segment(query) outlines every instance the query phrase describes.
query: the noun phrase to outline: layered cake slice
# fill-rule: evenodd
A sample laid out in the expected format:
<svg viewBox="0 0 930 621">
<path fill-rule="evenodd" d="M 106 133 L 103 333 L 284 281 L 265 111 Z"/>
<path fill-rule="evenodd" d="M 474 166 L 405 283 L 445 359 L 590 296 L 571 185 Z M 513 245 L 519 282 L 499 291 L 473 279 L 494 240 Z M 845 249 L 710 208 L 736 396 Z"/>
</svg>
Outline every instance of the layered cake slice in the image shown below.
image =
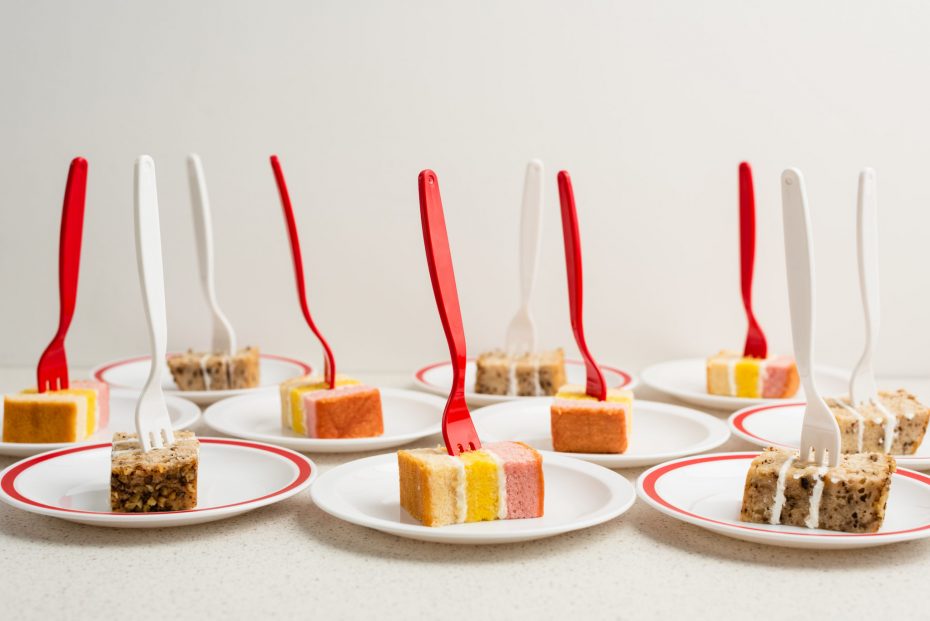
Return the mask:
<svg viewBox="0 0 930 621">
<path fill-rule="evenodd" d="M 795 395 L 799 386 L 799 377 L 794 360 L 789 356 L 777 356 L 764 359 L 741 356 L 737 352 L 724 350 L 708 358 L 706 364 L 707 390 L 709 394 L 745 398 L 789 398 Z"/>
<path fill-rule="evenodd" d="M 94 380 L 79 380 L 70 382 L 70 388 L 57 391 L 49 391 L 45 394 L 65 394 L 83 397 L 87 404 L 87 414 L 85 418 L 87 428 L 85 437 L 89 437 L 98 431 L 107 427 L 109 419 L 109 389 L 107 383 Z M 38 391 L 34 388 L 29 388 L 22 391 L 22 394 L 36 395 Z"/>
<path fill-rule="evenodd" d="M 800 462 L 797 453 L 768 447 L 751 463 L 746 479 L 740 519 L 747 522 L 788 525 L 855 533 L 878 531 L 884 519 L 887 500 L 896 463 L 891 455 L 876 453 L 862 453 L 843 455 L 838 466 L 831 468 Z"/>
<path fill-rule="evenodd" d="M 182 354 L 168 355 L 167 362 L 175 383 L 179 390 L 190 391 L 243 389 L 258 387 L 260 380 L 260 357 L 258 348 L 248 347 L 240 350 L 233 356 L 227 354 L 195 352 L 191 350 Z"/>
<path fill-rule="evenodd" d="M 175 511 L 193 509 L 197 503 L 197 486 L 199 455 L 199 442 L 192 431 L 174 431 L 175 442 L 169 446 L 144 452 L 136 434 L 119 432 L 114 434 L 111 456 L 110 504 L 113 512 L 152 512 Z"/>
<path fill-rule="evenodd" d="M 482 353 L 476 361 L 476 371 L 475 392 L 483 394 L 525 396 L 541 396 L 554 395 L 566 381 L 563 350 L 559 349 L 549 351 L 511 356 L 499 350 Z"/>
<path fill-rule="evenodd" d="M 609 388 L 606 401 L 600 401 L 587 395 L 584 387 L 580 386 L 568 385 L 559 390 L 550 408 L 551 422 L 551 435 L 554 450 L 560 452 L 587 453 L 624 453 L 628 448 L 630 436 L 633 400 L 633 391 Z"/>
<path fill-rule="evenodd" d="M 310 438 L 353 438 L 378 436 L 383 434 L 383 419 L 380 393 L 378 389 L 364 385 L 352 378 L 337 376 L 335 388 L 329 389 L 322 378 L 304 376 L 283 382 L 280 386 L 282 428 Z"/>
<path fill-rule="evenodd" d="M 920 403 L 916 397 L 905 390 L 892 391 L 879 391 L 879 402 L 863 404 L 853 407 L 847 398 L 826 399 L 826 402 L 837 421 L 841 432 L 842 452 L 847 453 L 876 452 L 900 455 L 910 455 L 916 452 L 925 436 L 930 418 L 930 409 Z"/>
<path fill-rule="evenodd" d="M 501 519 L 519 519 L 541 517 L 544 512 L 544 480 L 541 455 L 534 449 L 519 442 L 498 442 L 484 445 L 482 449 L 465 453 L 458 457 L 450 456 L 443 447 L 398 451 L 400 490 L 400 504 L 411 516 L 426 526 L 436 526 Z"/>
</svg>

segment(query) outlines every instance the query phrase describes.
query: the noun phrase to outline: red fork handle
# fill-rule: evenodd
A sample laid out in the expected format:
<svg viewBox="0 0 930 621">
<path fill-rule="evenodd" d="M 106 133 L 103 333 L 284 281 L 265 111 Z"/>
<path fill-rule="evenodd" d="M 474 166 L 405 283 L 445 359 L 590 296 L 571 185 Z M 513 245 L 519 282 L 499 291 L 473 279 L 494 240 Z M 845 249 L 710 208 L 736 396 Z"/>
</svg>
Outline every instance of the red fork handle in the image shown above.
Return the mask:
<svg viewBox="0 0 930 621">
<path fill-rule="evenodd" d="M 756 236 L 755 227 L 755 210 L 754 189 L 752 171 L 748 162 L 742 162 L 739 166 L 740 240 L 741 280 L 741 288 L 742 300 L 749 324 L 747 339 L 743 355 L 761 358 L 765 358 L 767 354 L 767 347 L 763 333 L 754 316 L 752 305 L 752 286 L 754 273 L 755 243 Z"/>
<path fill-rule="evenodd" d="M 332 350 L 313 320 L 308 306 L 300 243 L 293 209 L 282 168 L 277 155 L 271 155 L 270 160 L 281 201 L 287 227 L 293 261 L 298 296 L 302 312 L 307 323 L 313 333 L 319 341 L 324 351 L 324 379 L 330 389 L 335 388 L 336 367 Z"/>
<path fill-rule="evenodd" d="M 585 362 L 586 372 L 586 394 L 601 401 L 607 399 L 607 388 L 602 372 L 587 347 L 583 327 L 583 276 L 580 237 L 576 209 L 571 180 L 567 171 L 559 171 L 558 182 L 566 263 L 570 315 L 572 328 L 576 343 Z"/>
<path fill-rule="evenodd" d="M 466 343 L 450 248 L 447 233 L 437 175 L 431 170 L 424 170 L 419 174 L 418 181 L 422 228 L 430 277 L 441 321 L 453 363 L 453 379 L 450 400 L 454 394 L 464 397 L 464 390 L 466 359 Z"/>
</svg>

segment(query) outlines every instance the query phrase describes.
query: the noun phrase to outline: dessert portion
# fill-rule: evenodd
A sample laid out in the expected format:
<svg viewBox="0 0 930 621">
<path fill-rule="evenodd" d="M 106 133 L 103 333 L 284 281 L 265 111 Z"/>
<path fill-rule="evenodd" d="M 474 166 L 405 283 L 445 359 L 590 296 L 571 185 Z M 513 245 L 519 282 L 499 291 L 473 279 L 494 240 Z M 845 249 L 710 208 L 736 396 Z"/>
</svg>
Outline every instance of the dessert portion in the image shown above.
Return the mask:
<svg viewBox="0 0 930 621">
<path fill-rule="evenodd" d="M 30 443 L 54 443 L 83 441 L 107 426 L 109 417 L 109 390 L 107 384 L 92 380 L 72 381 L 68 389 L 40 393 L 34 388 L 27 389 L 18 394 L 5 395 L 4 400 L 3 433 L 2 438 L 4 442 Z"/>
<path fill-rule="evenodd" d="M 584 386 L 568 385 L 559 390 L 550 408 L 551 422 L 551 435 L 554 450 L 560 452 L 587 453 L 623 453 L 627 450 L 630 438 L 633 397 L 632 391 L 621 389 L 608 389 L 606 401 L 600 401 L 587 395 Z"/>
<path fill-rule="evenodd" d="M 426 526 L 436 526 L 501 519 L 517 519 L 541 517 L 544 512 L 544 480 L 541 455 L 533 448 L 518 442 L 497 442 L 483 445 L 481 449 L 451 457 L 443 447 L 397 451 L 400 485 L 400 504 L 411 516 Z"/>
<path fill-rule="evenodd" d="M 910 455 L 916 452 L 925 436 L 930 418 L 930 409 L 919 402 L 916 397 L 905 390 L 901 389 L 894 392 L 886 391 L 879 391 L 879 402 L 863 404 L 853 407 L 849 399 L 843 398 L 825 399 L 837 422 L 841 433 L 841 450 L 845 453 L 878 452 L 899 455 Z"/>
<path fill-rule="evenodd" d="M 746 398 L 789 398 L 795 395 L 799 386 L 799 377 L 794 360 L 789 356 L 777 356 L 764 359 L 743 356 L 733 351 L 724 350 L 708 358 L 706 364 L 707 388 L 708 394 Z"/>
<path fill-rule="evenodd" d="M 483 353 L 477 358 L 476 368 L 475 392 L 482 394 L 524 396 L 543 396 L 554 395 L 566 382 L 564 355 L 562 349 L 511 356 L 499 350 Z"/>
<path fill-rule="evenodd" d="M 167 363 L 178 390 L 189 391 L 241 389 L 258 387 L 260 380 L 259 349 L 254 347 L 248 347 L 240 350 L 233 356 L 227 354 L 195 352 L 191 350 L 182 354 L 172 354 L 167 357 Z"/>
<path fill-rule="evenodd" d="M 114 434 L 111 457 L 110 502 L 112 512 L 152 512 L 175 511 L 193 509 L 197 503 L 197 483 L 199 456 L 199 442 L 192 431 L 174 431 L 175 442 L 169 446 L 144 452 L 136 434 L 120 432 Z"/>
<path fill-rule="evenodd" d="M 280 385 L 281 409 L 281 422 L 283 429 L 311 438 L 354 438 L 379 436 L 383 434 L 383 419 L 380 393 L 378 389 L 361 384 L 358 380 L 341 376 L 336 376 L 336 387 L 330 390 L 323 378 L 304 376 L 285 381 Z"/>
<path fill-rule="evenodd" d="M 789 525 L 854 533 L 869 533 L 878 531 L 884 521 L 887 500 L 896 463 L 891 455 L 876 453 L 862 453 L 843 455 L 838 467 L 830 468 L 800 461 L 797 452 L 768 448 L 752 461 L 747 475 L 740 518 L 746 522 Z"/>
</svg>

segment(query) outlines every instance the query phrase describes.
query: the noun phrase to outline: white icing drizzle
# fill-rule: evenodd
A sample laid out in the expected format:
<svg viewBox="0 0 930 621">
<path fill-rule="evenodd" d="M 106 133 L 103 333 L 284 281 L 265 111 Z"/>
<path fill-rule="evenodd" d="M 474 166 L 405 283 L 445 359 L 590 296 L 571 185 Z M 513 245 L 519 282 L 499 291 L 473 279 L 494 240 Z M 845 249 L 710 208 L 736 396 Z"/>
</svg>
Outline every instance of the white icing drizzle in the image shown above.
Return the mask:
<svg viewBox="0 0 930 621">
<path fill-rule="evenodd" d="M 824 467 L 819 467 L 816 473 L 816 481 L 809 500 L 809 512 L 804 524 L 809 528 L 818 528 L 819 524 L 819 515 L 821 500 L 825 484 L 824 477 L 829 468 Z"/>
<path fill-rule="evenodd" d="M 776 525 L 780 523 L 782 510 L 785 502 L 785 495 L 786 479 L 789 468 L 796 458 L 792 456 L 787 459 L 782 465 L 779 471 L 773 503 L 769 520 L 770 524 Z"/>
<path fill-rule="evenodd" d="M 485 449 L 488 454 L 496 464 L 498 477 L 498 498 L 499 502 L 498 515 L 498 519 L 507 519 L 507 502 L 506 477 L 503 460 L 490 449 Z"/>
<path fill-rule="evenodd" d="M 757 398 L 763 398 L 763 392 L 765 376 L 765 373 L 767 369 L 767 360 L 763 360 L 759 362 L 759 367 L 757 381 Z"/>
<path fill-rule="evenodd" d="M 201 370 L 204 381 L 205 386 L 205 390 L 210 390 L 211 384 L 211 379 L 208 373 L 207 368 L 206 362 L 212 354 L 208 353 L 202 356 L 199 361 L 199 365 Z"/>
<path fill-rule="evenodd" d="M 873 402 L 876 407 L 882 414 L 884 418 L 883 425 L 884 429 L 883 448 L 883 453 L 890 453 L 893 445 L 894 438 L 897 422 L 897 418 L 878 400 Z"/>
<path fill-rule="evenodd" d="M 542 394 L 542 389 L 540 381 L 540 357 L 537 353 L 533 355 L 534 375 L 534 396 L 538 396 Z"/>
<path fill-rule="evenodd" d="M 516 358 L 513 356 L 508 356 L 509 365 L 508 370 L 508 390 L 507 392 L 508 396 L 513 396 L 517 394 L 516 364 Z"/>
<path fill-rule="evenodd" d="M 456 523 L 465 523 L 467 515 L 466 473 L 464 464 L 461 459 L 452 456 L 448 456 L 452 461 L 458 471 L 456 494 Z"/>
<path fill-rule="evenodd" d="M 840 399 L 835 400 L 847 411 L 854 416 L 855 416 L 858 422 L 857 429 L 858 427 L 857 442 L 857 452 L 862 452 L 863 448 L 863 438 L 864 434 L 865 418 L 853 407 Z"/>
</svg>

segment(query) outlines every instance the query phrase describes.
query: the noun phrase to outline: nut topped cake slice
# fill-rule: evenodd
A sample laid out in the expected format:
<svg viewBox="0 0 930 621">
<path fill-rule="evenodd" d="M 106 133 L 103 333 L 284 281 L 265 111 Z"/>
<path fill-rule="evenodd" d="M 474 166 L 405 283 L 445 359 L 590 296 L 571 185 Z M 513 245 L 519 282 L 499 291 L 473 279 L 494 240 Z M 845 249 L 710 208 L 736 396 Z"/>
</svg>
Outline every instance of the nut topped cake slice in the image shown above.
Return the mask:
<svg viewBox="0 0 930 621">
<path fill-rule="evenodd" d="M 195 352 L 191 350 L 182 354 L 168 355 L 167 362 L 175 383 L 179 390 L 190 391 L 239 389 L 258 387 L 260 380 L 260 353 L 257 347 L 245 347 L 232 356 L 226 354 Z"/>
<path fill-rule="evenodd" d="M 194 508 L 197 503 L 197 485 L 199 458 L 199 442 L 192 431 L 174 431 L 175 442 L 169 446 L 144 452 L 136 434 L 120 432 L 114 434 L 111 456 L 111 473 L 110 492 L 111 510 L 115 512 L 153 512 L 186 510 Z"/>
<path fill-rule="evenodd" d="M 799 461 L 797 452 L 768 448 L 751 462 L 746 480 L 740 517 L 744 522 L 779 524 L 855 533 L 869 533 L 878 531 L 883 523 L 893 473 L 896 468 L 895 459 L 891 455 L 876 453 L 862 453 L 843 455 L 838 467 L 829 468 Z"/>
<path fill-rule="evenodd" d="M 481 354 L 476 361 L 476 369 L 475 392 L 483 394 L 498 395 L 533 396 L 543 396 L 554 395 L 566 382 L 563 349 L 517 355 L 508 355 L 499 349 Z"/>
<path fill-rule="evenodd" d="M 826 399 L 826 401 L 838 423 L 841 433 L 842 451 L 846 453 L 869 452 L 879 452 L 900 455 L 912 455 L 917 451 L 926 433 L 930 416 L 930 409 L 920 403 L 916 397 L 905 390 L 900 389 L 896 391 L 879 391 L 879 403 L 868 403 L 853 407 L 847 398 Z"/>
</svg>

